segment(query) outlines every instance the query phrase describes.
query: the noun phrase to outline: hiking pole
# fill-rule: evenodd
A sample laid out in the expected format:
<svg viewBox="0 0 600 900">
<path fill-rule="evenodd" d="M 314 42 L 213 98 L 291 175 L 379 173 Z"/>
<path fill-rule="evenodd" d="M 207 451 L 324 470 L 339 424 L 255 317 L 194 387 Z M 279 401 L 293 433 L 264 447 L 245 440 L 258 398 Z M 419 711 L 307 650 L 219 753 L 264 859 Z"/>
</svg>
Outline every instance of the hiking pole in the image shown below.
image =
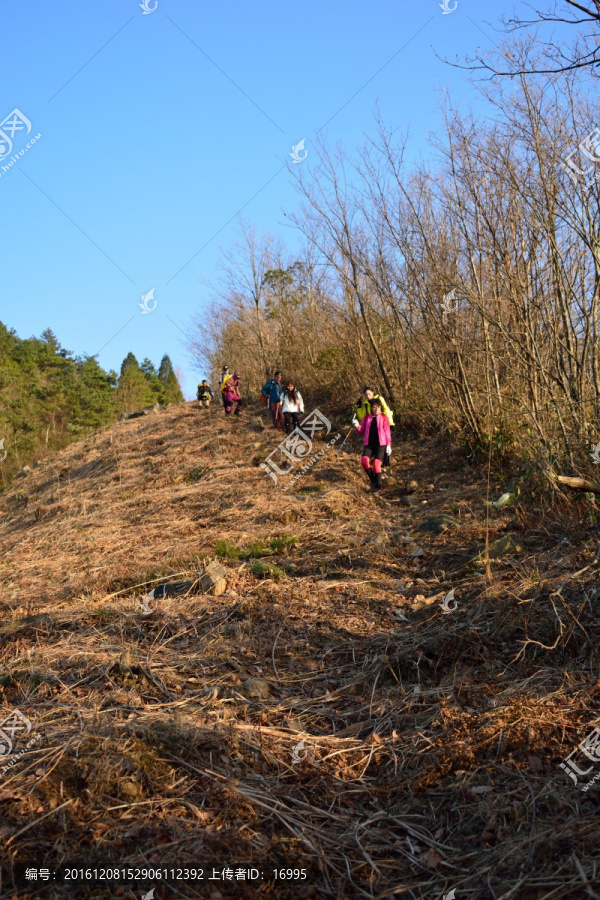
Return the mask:
<svg viewBox="0 0 600 900">
<path fill-rule="evenodd" d="M 390 451 L 390 454 L 386 454 L 387 466 L 389 470 L 386 474 L 386 478 L 390 478 L 392 475 L 392 455 Z"/>
<path fill-rule="evenodd" d="M 351 433 L 355 426 L 351 426 L 344 440 L 338 449 L 338 454 L 339 454 L 347 441 Z"/>
</svg>

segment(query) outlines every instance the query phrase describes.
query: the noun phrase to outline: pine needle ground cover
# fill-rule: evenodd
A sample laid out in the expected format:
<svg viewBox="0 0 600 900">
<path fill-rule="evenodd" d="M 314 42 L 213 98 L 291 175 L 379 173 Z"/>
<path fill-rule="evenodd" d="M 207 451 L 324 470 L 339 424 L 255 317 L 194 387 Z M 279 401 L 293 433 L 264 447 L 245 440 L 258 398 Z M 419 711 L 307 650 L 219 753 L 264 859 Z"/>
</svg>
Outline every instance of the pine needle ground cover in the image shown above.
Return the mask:
<svg viewBox="0 0 600 900">
<path fill-rule="evenodd" d="M 486 509 L 486 473 L 434 441 L 405 440 L 394 445 L 393 472 L 380 499 L 368 496 L 357 445 L 328 453 L 286 494 L 258 467 L 282 436 L 256 427 L 254 415 L 232 422 L 179 403 L 153 417 L 115 424 L 64 451 L 9 487 L 1 496 L 0 703 L 3 719 L 16 709 L 31 723 L 31 734 L 15 733 L 13 751 L 0 776 L 0 897 L 138 897 L 154 889 L 154 897 L 440 898 L 451 891 L 459 898 L 556 898 L 593 896 L 600 879 L 597 839 L 598 785 L 581 790 L 600 768 L 588 755 L 573 757 L 585 775 L 576 786 L 559 764 L 593 731 L 598 717 L 597 531 L 592 517 L 557 497 L 544 514 L 533 512 L 522 499 L 505 509 Z M 41 870 L 203 870 L 203 878 L 154 877 L 25 881 L 25 869 Z M 202 567 L 215 558 L 227 572 L 225 592 L 144 599 L 154 587 L 174 581 L 197 582 Z M 261 873 L 252 880 L 234 875 L 241 868 Z"/>
</svg>

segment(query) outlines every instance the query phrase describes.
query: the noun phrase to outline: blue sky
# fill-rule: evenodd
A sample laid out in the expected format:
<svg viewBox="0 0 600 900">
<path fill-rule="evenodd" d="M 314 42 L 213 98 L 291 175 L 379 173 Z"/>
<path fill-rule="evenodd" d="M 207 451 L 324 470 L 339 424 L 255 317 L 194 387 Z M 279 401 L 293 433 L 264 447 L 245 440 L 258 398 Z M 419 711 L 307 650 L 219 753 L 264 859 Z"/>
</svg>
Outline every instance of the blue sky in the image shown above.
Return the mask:
<svg viewBox="0 0 600 900">
<path fill-rule="evenodd" d="M 129 350 L 158 364 L 165 351 L 182 371 L 184 393 L 190 398 L 202 373 L 189 358 L 183 342 L 193 315 L 206 308 L 206 281 L 213 274 L 220 249 L 234 240 L 237 214 L 293 243 L 296 234 L 284 225 L 283 211 L 297 204 L 289 173 L 282 167 L 293 145 L 305 137 L 308 156 L 315 133 L 324 126 L 329 141 L 353 145 L 372 129 L 376 104 L 386 120 L 411 129 L 411 156 L 427 153 L 426 137 L 438 127 L 440 91 L 448 88 L 456 106 L 481 103 L 465 73 L 447 66 L 435 56 L 453 58 L 492 46 L 492 23 L 513 7 L 495 0 L 459 0 L 455 12 L 444 16 L 437 0 L 303 0 L 296 3 L 160 0 L 153 13 L 144 14 L 137 0 L 103 0 L 99 2 L 1 0 L 3 51 L 0 121 L 17 108 L 32 122 L 31 134 L 16 131 L 12 153 L 0 163 L 0 202 L 3 213 L 1 321 L 25 338 L 51 327 L 64 347 L 78 354 L 96 354 L 104 367 L 117 369 Z M 42 137 L 3 174 L 2 167 L 38 132 Z M 144 315 L 137 303 L 153 288 L 157 309 Z"/>
</svg>

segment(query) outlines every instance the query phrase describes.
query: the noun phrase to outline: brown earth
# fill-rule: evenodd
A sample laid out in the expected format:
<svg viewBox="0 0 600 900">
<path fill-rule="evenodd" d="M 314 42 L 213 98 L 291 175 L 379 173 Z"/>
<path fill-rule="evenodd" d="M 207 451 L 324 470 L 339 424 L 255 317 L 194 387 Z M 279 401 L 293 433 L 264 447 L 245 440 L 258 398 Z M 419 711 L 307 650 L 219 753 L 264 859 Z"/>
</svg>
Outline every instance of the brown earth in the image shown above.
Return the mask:
<svg viewBox="0 0 600 900">
<path fill-rule="evenodd" d="M 598 716 L 597 528 L 591 503 L 554 497 L 539 514 L 529 500 L 485 516 L 486 472 L 440 441 L 406 438 L 395 445 L 393 477 L 379 499 L 368 495 L 356 444 L 328 451 L 288 494 L 258 467 L 282 436 L 256 427 L 256 411 L 237 422 L 183 403 L 151 416 L 113 425 L 15 481 L 1 497 L 0 702 L 2 719 L 17 707 L 31 722 L 31 737 L 16 732 L 10 769 L 0 773 L 0 897 L 109 897 L 165 897 L 411 898 L 493 898 L 507 900 L 593 897 L 600 881 L 597 784 L 582 792 L 594 770 L 574 784 L 558 765 L 591 733 Z M 140 600 L 151 588 L 174 581 L 197 580 L 201 565 L 219 554 L 227 572 L 227 590 L 218 597 L 199 593 L 156 599 L 147 613 Z M 104 869 L 168 870 L 168 875 L 101 881 L 92 871 Z M 59 868 L 89 869 L 91 877 L 62 885 Z M 58 873 L 47 882 L 24 879 L 25 866 Z M 589 750 L 572 757 L 580 769 L 600 769 Z M 502 538 L 488 565 L 473 557 Z M 457 606 L 447 615 L 439 604 L 452 589 Z M 240 879 L 240 868 L 259 870 L 256 880 Z M 506 489 L 499 479 L 489 487 L 492 500 Z M 184 880 L 185 869 L 203 869 L 203 878 Z M 33 735 L 41 735 L 27 752 L 18 755 Z M 428 521 L 445 513 L 455 522 Z"/>
</svg>

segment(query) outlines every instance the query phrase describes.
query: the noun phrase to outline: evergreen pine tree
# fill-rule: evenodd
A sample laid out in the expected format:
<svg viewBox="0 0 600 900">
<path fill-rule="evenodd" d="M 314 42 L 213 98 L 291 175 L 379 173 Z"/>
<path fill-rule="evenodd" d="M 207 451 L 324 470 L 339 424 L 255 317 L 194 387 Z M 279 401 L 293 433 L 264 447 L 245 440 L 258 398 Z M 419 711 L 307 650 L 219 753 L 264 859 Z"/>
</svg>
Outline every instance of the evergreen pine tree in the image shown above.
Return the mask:
<svg viewBox="0 0 600 900">
<path fill-rule="evenodd" d="M 164 387 L 165 402 L 181 402 L 184 398 L 169 356 L 165 354 L 162 359 L 160 364 L 158 376 Z"/>
<path fill-rule="evenodd" d="M 151 391 L 153 395 L 152 403 L 158 402 L 162 404 L 166 403 L 164 386 L 151 360 L 145 358 L 140 367 Z"/>
<path fill-rule="evenodd" d="M 130 351 L 123 361 L 121 368 L 116 395 L 117 412 L 136 411 L 155 402 L 151 387 L 138 363 L 134 354 Z"/>
</svg>

